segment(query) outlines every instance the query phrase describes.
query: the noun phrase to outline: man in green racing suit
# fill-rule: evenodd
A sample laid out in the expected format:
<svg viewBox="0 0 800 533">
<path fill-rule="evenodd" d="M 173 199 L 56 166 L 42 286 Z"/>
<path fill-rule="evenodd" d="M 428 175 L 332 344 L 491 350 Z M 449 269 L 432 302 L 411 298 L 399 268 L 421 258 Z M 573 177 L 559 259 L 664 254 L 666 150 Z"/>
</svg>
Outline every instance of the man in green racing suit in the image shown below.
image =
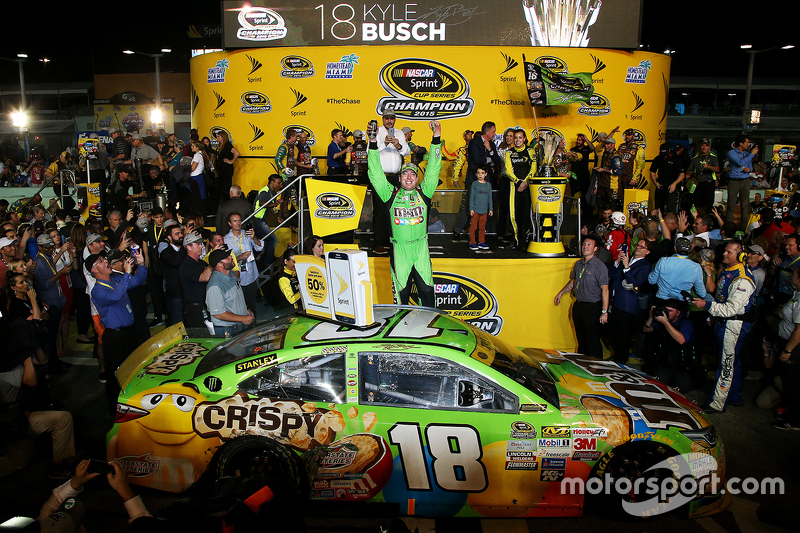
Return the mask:
<svg viewBox="0 0 800 533">
<path fill-rule="evenodd" d="M 438 121 L 431 121 L 429 125 L 434 132 L 423 182 L 419 185 L 418 168 L 414 163 L 406 163 L 400 168 L 399 189 L 388 182 L 382 170 L 376 138 L 378 128 L 377 121 L 371 120 L 367 129 L 370 141 L 368 155 L 368 176 L 375 191 L 388 208 L 391 225 L 392 253 L 390 259 L 395 303 L 408 304 L 413 280 L 423 306 L 435 308 L 435 297 L 430 256 L 428 248 L 427 221 L 432 196 L 438 186 L 441 163 L 441 127 Z"/>
</svg>

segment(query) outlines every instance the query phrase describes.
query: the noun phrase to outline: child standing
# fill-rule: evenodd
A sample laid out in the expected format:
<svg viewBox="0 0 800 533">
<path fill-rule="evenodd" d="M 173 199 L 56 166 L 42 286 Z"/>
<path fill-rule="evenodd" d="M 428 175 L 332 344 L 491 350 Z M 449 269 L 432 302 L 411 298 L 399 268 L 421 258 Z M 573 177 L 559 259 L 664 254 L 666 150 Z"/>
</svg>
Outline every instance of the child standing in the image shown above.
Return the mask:
<svg viewBox="0 0 800 533">
<path fill-rule="evenodd" d="M 479 165 L 476 170 L 476 175 L 477 181 L 473 183 L 470 193 L 470 213 L 471 217 L 470 230 L 470 249 L 474 251 L 480 250 L 488 250 L 489 248 L 485 241 L 485 229 L 487 216 L 493 216 L 492 195 L 492 191 L 491 184 L 485 180 L 488 177 L 489 169 L 486 165 Z M 478 233 L 476 243 L 476 228 Z"/>
</svg>

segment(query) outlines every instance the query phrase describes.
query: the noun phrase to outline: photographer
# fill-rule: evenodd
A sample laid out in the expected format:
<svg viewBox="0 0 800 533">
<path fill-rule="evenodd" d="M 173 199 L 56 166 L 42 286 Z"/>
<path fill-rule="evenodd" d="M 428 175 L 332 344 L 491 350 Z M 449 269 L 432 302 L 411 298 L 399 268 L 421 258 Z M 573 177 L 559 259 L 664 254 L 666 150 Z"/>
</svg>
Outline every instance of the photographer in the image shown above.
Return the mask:
<svg viewBox="0 0 800 533">
<path fill-rule="evenodd" d="M 694 328 L 691 321 L 687 319 L 687 303 L 680 300 L 670 299 L 662 304 L 651 307 L 649 315 L 642 329 L 646 333 L 644 372 L 656 376 L 665 383 L 685 393 L 702 385 L 703 375 L 699 357 L 696 353 L 694 343 Z"/>
</svg>

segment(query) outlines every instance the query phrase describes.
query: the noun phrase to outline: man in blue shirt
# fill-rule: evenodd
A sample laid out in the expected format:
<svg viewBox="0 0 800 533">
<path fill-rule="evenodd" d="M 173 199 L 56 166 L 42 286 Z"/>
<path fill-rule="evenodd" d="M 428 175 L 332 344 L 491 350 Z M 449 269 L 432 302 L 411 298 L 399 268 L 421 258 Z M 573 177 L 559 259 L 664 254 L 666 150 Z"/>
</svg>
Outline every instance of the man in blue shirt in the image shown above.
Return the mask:
<svg viewBox="0 0 800 533">
<path fill-rule="evenodd" d="M 128 290 L 144 284 L 147 278 L 147 269 L 144 264 L 144 257 L 140 252 L 134 256 L 138 267 L 134 276 L 132 275 L 134 260 L 133 256 L 125 261 L 122 274 L 114 272 L 104 254 L 92 254 L 85 260 L 85 265 L 96 280 L 90 296 L 100 316 L 101 321 L 105 328 L 103 335 L 106 372 L 114 373 L 131 352 L 137 347 L 133 310 L 128 295 Z M 113 416 L 116 411 L 117 397 L 121 390 L 115 377 L 106 380 L 106 393 L 109 404 L 109 412 Z"/>
<path fill-rule="evenodd" d="M 64 368 L 71 365 L 61 362 L 57 355 L 57 339 L 62 312 L 66 303 L 66 299 L 60 284 L 60 278 L 65 275 L 71 270 L 72 266 L 68 265 L 57 271 L 53 258 L 54 242 L 50 234 L 44 233 L 37 237 L 38 250 L 33 257 L 35 266 L 34 271 L 34 285 L 40 302 L 48 306 L 48 337 L 46 341 L 46 346 L 50 359 L 49 370 L 55 373 L 63 373 Z"/>
<path fill-rule="evenodd" d="M 751 143 L 748 137 L 741 135 L 735 139 L 732 149 L 727 153 L 730 165 L 730 179 L 728 185 L 727 213 L 726 220 L 732 222 L 737 199 L 741 206 L 741 220 L 740 225 L 742 230 L 746 231 L 750 210 L 750 200 L 749 196 L 751 181 L 750 174 L 753 168 L 753 159 L 759 151 L 757 146 L 750 150 Z"/>
<path fill-rule="evenodd" d="M 675 247 L 676 252 L 673 256 L 660 259 L 656 264 L 653 270 L 648 276 L 649 283 L 658 286 L 656 298 L 662 300 L 674 299 L 683 300 L 682 291 L 690 292 L 693 287 L 699 297 L 706 300 L 710 300 L 704 285 L 702 269 L 699 264 L 689 259 L 688 255 L 692 248 L 691 241 L 684 237 L 677 237 Z"/>
<path fill-rule="evenodd" d="M 331 133 L 332 141 L 328 147 L 327 156 L 328 175 L 335 175 L 346 174 L 347 170 L 345 162 L 345 156 L 348 152 L 352 152 L 352 145 L 347 144 L 346 139 L 341 129 L 334 129 Z"/>
</svg>

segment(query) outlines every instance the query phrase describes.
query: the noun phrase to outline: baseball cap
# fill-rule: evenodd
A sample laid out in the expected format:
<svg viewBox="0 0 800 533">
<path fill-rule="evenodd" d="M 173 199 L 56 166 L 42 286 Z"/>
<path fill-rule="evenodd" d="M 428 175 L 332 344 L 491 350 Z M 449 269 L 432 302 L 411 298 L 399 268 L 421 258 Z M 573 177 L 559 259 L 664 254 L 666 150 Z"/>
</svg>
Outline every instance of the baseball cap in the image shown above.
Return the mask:
<svg viewBox="0 0 800 533">
<path fill-rule="evenodd" d="M 101 252 L 98 254 L 90 254 L 85 261 L 84 265 L 87 271 L 91 272 L 92 268 L 96 261 L 102 257 L 106 257 L 106 252 Z"/>
<path fill-rule="evenodd" d="M 95 234 L 90 234 L 87 236 L 86 243 L 88 245 L 103 240 L 103 236 L 102 235 L 98 233 L 93 233 Z"/>
<path fill-rule="evenodd" d="M 701 145 L 705 144 L 710 146 L 711 144 L 711 142 L 709 138 L 702 138 L 700 145 L 701 143 Z"/>
<path fill-rule="evenodd" d="M 622 133 L 625 135 L 631 135 L 635 133 L 634 129 L 632 128 L 628 128 Z"/>
<path fill-rule="evenodd" d="M 166 230 L 173 226 L 177 226 L 178 224 L 175 220 L 169 219 L 167 219 L 163 224 L 162 226 L 164 230 Z"/>
<path fill-rule="evenodd" d="M 676 253 L 683 255 L 688 254 L 692 249 L 692 244 L 690 239 L 684 237 L 680 237 L 676 239 L 675 247 Z"/>
<path fill-rule="evenodd" d="M 183 243 L 185 247 L 191 244 L 198 243 L 202 243 L 203 239 L 201 235 L 196 232 L 189 232 L 184 238 Z"/>
<path fill-rule="evenodd" d="M 474 134 L 474 131 L 469 129 L 466 129 L 462 135 L 463 136 L 469 134 Z"/>
<path fill-rule="evenodd" d="M 365 135 L 363 131 L 358 129 L 353 132 L 353 134 L 354 138 L 359 139 L 363 139 Z"/>
<path fill-rule="evenodd" d="M 411 133 L 415 131 L 409 127 L 404 127 L 400 129 L 403 131 L 404 135 L 405 134 Z"/>
<path fill-rule="evenodd" d="M 218 263 L 226 258 L 230 256 L 231 252 L 227 250 L 214 250 L 209 254 L 208 259 L 208 263 L 211 268 L 215 268 Z"/>
<path fill-rule="evenodd" d="M 769 258 L 762 247 L 758 245 L 751 245 L 748 247 L 750 252 L 753 252 L 759 254 L 763 259 L 768 261 L 770 259 Z"/>
<path fill-rule="evenodd" d="M 107 130 L 109 135 L 115 133 L 119 132 L 120 130 L 116 128 L 110 128 Z"/>
<path fill-rule="evenodd" d="M 382 114 L 383 117 L 396 117 L 396 114 L 394 110 L 390 109 L 389 110 L 385 110 Z"/>
<path fill-rule="evenodd" d="M 608 144 L 616 144 L 616 142 L 614 138 L 612 137 L 608 137 L 605 139 L 605 143 Z"/>
<path fill-rule="evenodd" d="M 47 233 L 43 233 L 37 237 L 37 244 L 40 246 L 54 246 L 54 241 L 52 237 L 48 234 Z"/>
<path fill-rule="evenodd" d="M 19 240 L 17 239 L 13 239 L 13 240 L 6 237 L 2 237 L 1 239 L 0 237 L 0 248 L 1 248 L 14 244 L 15 242 L 19 242 Z"/>
<path fill-rule="evenodd" d="M 420 173 L 417 165 L 409 162 L 402 165 L 400 172 L 401 176 L 406 170 L 411 170 L 416 174 Z"/>
<path fill-rule="evenodd" d="M 131 136 L 131 140 L 142 140 L 142 138 L 140 134 L 138 133 L 133 133 Z"/>
</svg>

